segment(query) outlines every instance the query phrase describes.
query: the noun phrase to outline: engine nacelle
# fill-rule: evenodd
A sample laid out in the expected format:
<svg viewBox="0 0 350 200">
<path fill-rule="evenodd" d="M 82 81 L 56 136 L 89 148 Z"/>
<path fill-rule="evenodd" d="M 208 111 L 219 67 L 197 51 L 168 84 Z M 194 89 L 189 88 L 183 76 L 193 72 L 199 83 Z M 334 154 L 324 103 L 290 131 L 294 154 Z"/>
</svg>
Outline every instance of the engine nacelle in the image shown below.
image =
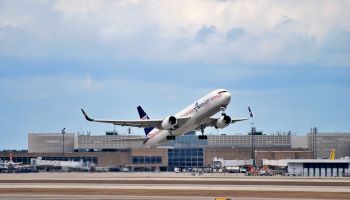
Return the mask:
<svg viewBox="0 0 350 200">
<path fill-rule="evenodd" d="M 174 128 L 177 124 L 177 120 L 176 117 L 172 116 L 171 116 L 169 117 L 168 117 L 163 120 L 161 125 L 163 129 L 169 130 Z"/>
<path fill-rule="evenodd" d="M 219 118 L 216 123 L 215 128 L 222 128 L 220 129 L 227 127 L 231 122 L 231 118 L 228 116 L 223 116 Z"/>
</svg>

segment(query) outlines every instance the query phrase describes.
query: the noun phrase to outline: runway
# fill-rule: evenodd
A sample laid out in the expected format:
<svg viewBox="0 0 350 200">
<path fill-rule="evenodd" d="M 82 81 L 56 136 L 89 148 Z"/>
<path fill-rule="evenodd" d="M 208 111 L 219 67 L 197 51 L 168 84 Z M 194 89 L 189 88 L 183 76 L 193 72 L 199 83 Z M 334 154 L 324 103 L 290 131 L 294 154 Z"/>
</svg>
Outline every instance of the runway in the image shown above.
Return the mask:
<svg viewBox="0 0 350 200">
<path fill-rule="evenodd" d="M 141 196 L 143 197 L 137 196 L 124 196 L 102 195 L 0 195 L 0 199 L 13 200 L 68 200 L 66 199 L 73 200 L 97 200 L 95 199 L 102 200 L 191 200 L 212 200 L 215 198 L 211 197 L 204 197 L 182 196 L 178 197 L 170 196 Z M 235 197 L 231 199 L 234 200 L 270 200 L 270 198 L 263 198 L 241 197 Z M 286 200 L 292 200 L 294 199 L 283 198 Z M 300 200 L 310 200 L 307 198 L 305 199 L 297 199 Z M 316 200 L 322 200 L 320 199 L 313 199 Z"/>
<path fill-rule="evenodd" d="M 69 189 L 73 188 L 83 190 L 96 190 L 100 189 L 121 190 L 179 190 L 186 191 L 207 190 L 209 185 L 193 184 L 183 184 L 179 185 L 173 184 L 151 184 L 153 183 L 145 184 L 104 184 L 82 183 L 77 184 L 75 183 L 14 183 L 0 183 L 0 189 L 16 189 L 20 188 L 23 189 Z M 277 191 L 294 192 L 321 192 L 334 193 L 349 192 L 350 187 L 344 186 L 285 186 L 275 185 L 272 187 L 269 185 L 210 185 L 210 191 L 222 191 L 226 190 L 239 191 L 269 191 L 273 192 Z"/>
<path fill-rule="evenodd" d="M 214 175 L 205 175 L 200 177 L 184 176 L 183 174 L 167 173 L 87 173 L 39 173 L 37 174 L 0 174 L 0 199 L 18 199 L 22 200 L 41 199 L 152 199 L 212 199 L 223 196 L 233 199 L 251 200 L 278 199 L 350 199 L 350 178 L 317 178 L 273 177 L 245 177 Z"/>
</svg>

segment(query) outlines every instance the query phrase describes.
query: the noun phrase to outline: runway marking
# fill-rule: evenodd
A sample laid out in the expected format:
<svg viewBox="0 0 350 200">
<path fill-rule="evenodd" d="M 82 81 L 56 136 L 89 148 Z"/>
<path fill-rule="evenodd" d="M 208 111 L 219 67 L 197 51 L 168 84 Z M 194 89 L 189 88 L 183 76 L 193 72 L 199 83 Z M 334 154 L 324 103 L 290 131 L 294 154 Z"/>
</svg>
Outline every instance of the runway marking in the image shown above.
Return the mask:
<svg viewBox="0 0 350 200">
<path fill-rule="evenodd" d="M 162 196 L 158 197 L 154 196 L 127 196 L 119 195 L 121 196 L 109 195 L 6 195 L 0 194 L 0 199 L 13 200 L 68 200 L 66 199 L 75 200 L 88 200 L 93 199 L 93 200 L 97 199 L 104 200 L 186 200 L 190 199 L 195 200 L 212 200 L 215 198 L 211 197 L 204 197 L 182 196 L 178 197 L 170 196 Z M 271 200 L 271 198 L 265 198 L 245 197 L 231 197 L 231 199 L 238 200 Z M 284 198 L 284 200 L 295 200 L 295 198 Z M 301 199 L 299 198 L 296 200 L 309 200 L 309 198 L 305 199 Z M 323 199 L 312 199 L 315 200 L 325 200 Z"/>
<path fill-rule="evenodd" d="M 207 174 L 193 177 L 188 174 L 162 173 L 39 173 L 37 174 L 0 174 L 0 199 L 15 200 L 51 200 L 55 199 L 62 200 L 98 199 L 107 200 L 111 199 L 118 200 L 127 200 L 142 199 L 147 200 L 154 199 L 158 200 L 163 199 L 167 200 L 202 199 L 214 199 L 214 196 L 224 196 L 233 197 L 232 200 L 264 200 L 273 198 L 294 199 L 304 200 L 307 199 L 349 199 L 350 195 L 350 178 L 316 178 L 294 177 L 245 177 L 228 174 Z"/>
<path fill-rule="evenodd" d="M 133 189 L 152 190 L 156 189 L 163 190 L 208 190 L 208 185 L 192 184 L 183 184 L 179 185 L 171 184 L 131 184 L 127 185 L 123 184 L 98 184 L 84 183 L 77 185 L 78 184 L 62 183 L 47 183 L 43 184 L 37 183 L 24 183 L 17 184 L 11 183 L 0 183 L 0 188 L 6 189 L 7 188 L 22 188 L 29 189 L 33 188 L 40 189 L 70 189 L 74 188 L 79 189 Z M 268 185 L 229 185 L 210 185 L 210 190 L 229 190 L 233 191 L 237 190 L 244 191 L 276 191 L 313 192 L 326 192 L 330 193 L 345 192 L 350 192 L 350 187 L 342 186 L 274 186 L 272 187 Z"/>
<path fill-rule="evenodd" d="M 281 190 L 277 191 L 259 191 L 251 190 L 247 191 L 239 190 L 210 190 L 209 188 L 205 189 L 197 190 L 159 189 L 104 189 L 82 188 L 20 188 L 0 188 L 0 194 L 12 194 L 16 195 L 20 194 L 33 195 L 33 194 L 45 196 L 46 195 L 73 195 L 71 196 L 80 195 L 89 195 L 122 196 L 129 196 L 129 195 L 142 197 L 147 196 L 159 197 L 166 196 L 179 197 L 175 199 L 183 199 L 180 197 L 185 197 L 189 196 L 194 197 L 203 197 L 232 196 L 236 197 L 273 198 L 281 198 L 286 199 L 290 198 L 299 199 L 305 199 L 306 197 L 309 199 L 346 199 L 350 196 L 350 192 L 324 192 L 286 191 Z"/>
</svg>

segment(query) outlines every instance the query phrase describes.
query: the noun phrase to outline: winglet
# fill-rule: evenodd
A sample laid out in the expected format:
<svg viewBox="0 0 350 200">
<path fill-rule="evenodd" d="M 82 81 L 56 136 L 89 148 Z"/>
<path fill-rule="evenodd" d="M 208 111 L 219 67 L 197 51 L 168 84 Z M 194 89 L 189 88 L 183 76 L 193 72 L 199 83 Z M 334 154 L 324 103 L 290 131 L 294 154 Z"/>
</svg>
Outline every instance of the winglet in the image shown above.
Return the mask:
<svg viewBox="0 0 350 200">
<path fill-rule="evenodd" d="M 88 116 L 82 108 L 81 110 L 83 114 L 86 119 L 86 120 L 90 121 L 94 121 L 94 120 L 88 117 Z"/>
<path fill-rule="evenodd" d="M 253 114 L 250 107 L 248 105 L 248 109 L 250 116 L 250 118 L 253 118 Z"/>
</svg>

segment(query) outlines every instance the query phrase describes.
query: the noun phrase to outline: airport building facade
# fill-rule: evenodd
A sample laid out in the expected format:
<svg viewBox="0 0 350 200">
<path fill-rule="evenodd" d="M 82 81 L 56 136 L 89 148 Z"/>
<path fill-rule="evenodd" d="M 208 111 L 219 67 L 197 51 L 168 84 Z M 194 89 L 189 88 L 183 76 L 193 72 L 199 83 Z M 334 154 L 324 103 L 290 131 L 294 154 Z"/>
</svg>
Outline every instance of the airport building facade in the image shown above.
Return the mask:
<svg viewBox="0 0 350 200">
<path fill-rule="evenodd" d="M 144 136 L 128 135 L 76 135 L 72 133 L 67 133 L 63 135 L 58 133 L 29 133 L 28 138 L 28 153 L 49 152 L 55 153 L 63 152 L 63 147 L 65 152 L 84 151 L 92 150 L 95 151 L 114 150 L 121 149 L 127 149 L 144 148 L 142 141 L 124 140 L 122 139 L 139 138 Z M 157 146 L 154 148 L 174 147 L 178 148 L 199 147 L 215 147 L 250 148 L 253 146 L 258 149 L 273 148 L 304 149 L 309 148 L 308 143 L 308 136 L 276 135 L 253 135 L 255 136 L 247 135 L 208 135 L 208 140 L 200 140 L 194 132 L 177 138 L 176 140 Z"/>
<path fill-rule="evenodd" d="M 340 158 L 343 157 L 349 157 L 350 155 L 350 138 L 349 133 L 319 133 L 315 134 L 309 133 L 308 136 L 308 143 L 309 149 L 313 150 L 314 154 L 313 158 L 318 158 L 322 159 L 329 158 L 329 152 L 333 149 L 335 149 L 336 153 L 336 157 Z"/>
<path fill-rule="evenodd" d="M 350 173 L 350 159 L 287 159 L 273 160 L 263 159 L 263 165 L 275 168 L 283 168 L 287 167 L 287 170 L 290 175 L 300 176 L 323 177 L 339 177 L 348 176 Z"/>
<path fill-rule="evenodd" d="M 228 160 L 242 160 L 255 159 L 257 166 L 262 165 L 262 159 L 276 160 L 281 159 L 312 159 L 314 153 L 310 149 L 310 136 L 276 135 L 208 135 L 208 140 L 199 140 L 197 135 L 193 133 L 178 137 L 173 141 L 154 147 L 144 147 L 142 142 L 132 140 L 126 141 L 121 139 L 129 138 L 142 137 L 134 135 L 81 135 L 70 133 L 63 134 L 59 133 L 30 133 L 28 136 L 28 151 L 20 152 L 13 152 L 15 162 L 30 163 L 30 159 L 40 157 L 45 160 L 82 160 L 93 163 L 97 166 L 107 166 L 126 167 L 133 171 L 152 171 L 156 170 L 165 171 L 172 171 L 175 167 L 188 168 L 210 167 L 214 158 L 222 158 Z M 330 138 L 336 141 L 332 147 L 336 149 L 336 157 L 349 156 L 350 146 L 350 134 L 341 134 L 341 140 L 339 135 L 336 134 L 324 141 L 329 142 Z M 9 160 L 9 154 L 6 152 L 0 152 L 0 159 L 5 160 Z M 318 146 L 322 145 L 322 140 L 318 139 Z"/>
</svg>

